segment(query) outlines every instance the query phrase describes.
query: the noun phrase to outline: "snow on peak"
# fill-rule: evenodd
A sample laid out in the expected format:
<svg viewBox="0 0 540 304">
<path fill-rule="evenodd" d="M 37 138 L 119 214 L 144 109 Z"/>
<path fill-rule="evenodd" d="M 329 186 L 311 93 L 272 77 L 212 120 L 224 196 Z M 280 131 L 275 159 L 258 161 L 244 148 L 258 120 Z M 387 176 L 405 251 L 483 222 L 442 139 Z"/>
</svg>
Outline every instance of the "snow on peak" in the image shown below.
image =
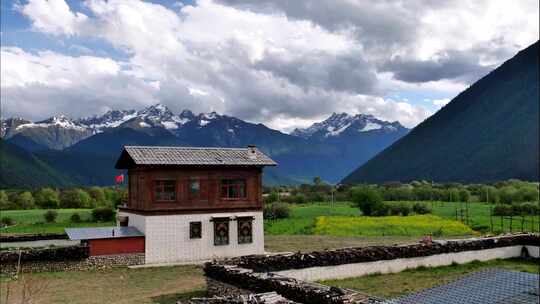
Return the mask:
<svg viewBox="0 0 540 304">
<path fill-rule="evenodd" d="M 310 127 L 303 129 L 295 129 L 290 135 L 306 138 L 309 138 L 314 136 L 320 138 L 339 136 L 339 135 L 348 130 L 357 130 L 357 132 L 365 132 L 382 129 L 389 131 L 396 131 L 397 129 L 398 122 L 392 123 L 380 120 L 369 114 L 358 114 L 353 116 L 346 113 L 334 113 L 324 121 L 312 124 Z"/>
</svg>

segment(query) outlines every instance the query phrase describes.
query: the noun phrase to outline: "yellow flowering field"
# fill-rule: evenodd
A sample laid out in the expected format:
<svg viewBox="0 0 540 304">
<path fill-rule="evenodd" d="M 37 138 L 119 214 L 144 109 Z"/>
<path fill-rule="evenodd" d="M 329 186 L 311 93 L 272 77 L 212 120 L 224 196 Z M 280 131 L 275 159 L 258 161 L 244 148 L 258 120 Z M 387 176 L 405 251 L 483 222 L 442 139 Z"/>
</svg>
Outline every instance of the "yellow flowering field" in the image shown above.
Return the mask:
<svg viewBox="0 0 540 304">
<path fill-rule="evenodd" d="M 349 236 L 383 236 L 387 235 L 398 236 L 421 236 L 431 234 L 436 237 L 445 236 L 459 236 L 470 235 L 475 233 L 471 228 L 465 225 L 460 222 L 431 215 L 414 215 L 412 216 L 390 216 L 378 217 L 356 216 L 321 216 L 317 217 L 313 233 L 320 235 Z"/>
</svg>

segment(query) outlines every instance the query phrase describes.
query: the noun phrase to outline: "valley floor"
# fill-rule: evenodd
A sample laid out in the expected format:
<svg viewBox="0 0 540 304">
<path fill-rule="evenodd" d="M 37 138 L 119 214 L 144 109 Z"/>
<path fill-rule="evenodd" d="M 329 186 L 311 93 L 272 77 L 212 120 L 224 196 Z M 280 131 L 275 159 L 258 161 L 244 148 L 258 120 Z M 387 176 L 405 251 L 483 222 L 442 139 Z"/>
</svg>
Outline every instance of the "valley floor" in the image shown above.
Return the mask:
<svg viewBox="0 0 540 304">
<path fill-rule="evenodd" d="M 0 303 L 20 303 L 24 284 L 28 286 L 25 290 L 31 290 L 30 297 L 33 303 L 37 304 L 56 303 L 93 304 L 108 303 L 149 303 L 172 304 L 179 300 L 205 295 L 205 282 L 201 266 L 175 266 L 173 267 L 143 268 L 137 269 L 117 268 L 101 271 L 71 272 L 57 272 L 25 274 L 17 281 L 13 281 L 7 278 L 0 278 Z M 538 262 L 518 259 L 486 261 L 484 262 L 473 262 L 468 264 L 433 268 L 421 268 L 394 274 L 380 274 L 342 280 L 332 280 L 320 282 L 327 285 L 350 288 L 385 298 L 391 298 L 449 282 L 467 274 L 488 268 L 496 267 L 511 270 L 538 273 Z"/>
</svg>

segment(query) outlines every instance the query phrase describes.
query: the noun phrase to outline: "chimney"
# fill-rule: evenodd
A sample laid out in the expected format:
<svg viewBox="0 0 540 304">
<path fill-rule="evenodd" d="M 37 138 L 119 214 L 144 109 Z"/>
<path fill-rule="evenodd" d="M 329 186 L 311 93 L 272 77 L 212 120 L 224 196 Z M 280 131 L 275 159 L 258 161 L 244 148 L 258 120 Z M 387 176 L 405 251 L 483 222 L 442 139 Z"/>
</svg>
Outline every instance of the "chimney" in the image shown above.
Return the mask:
<svg viewBox="0 0 540 304">
<path fill-rule="evenodd" d="M 247 146 L 248 148 L 248 157 L 251 159 L 256 159 L 257 155 L 256 157 L 256 146 L 254 145 L 249 145 Z"/>
</svg>

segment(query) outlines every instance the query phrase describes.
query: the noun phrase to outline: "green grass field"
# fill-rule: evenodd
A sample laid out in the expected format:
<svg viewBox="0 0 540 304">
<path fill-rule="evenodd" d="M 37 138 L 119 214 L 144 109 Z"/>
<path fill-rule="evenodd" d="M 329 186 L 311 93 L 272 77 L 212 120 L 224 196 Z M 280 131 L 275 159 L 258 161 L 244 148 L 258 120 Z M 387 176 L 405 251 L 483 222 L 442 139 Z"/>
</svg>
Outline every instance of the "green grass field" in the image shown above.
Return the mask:
<svg viewBox="0 0 540 304">
<path fill-rule="evenodd" d="M 73 227 L 79 227 L 110 226 L 116 224 L 112 222 L 106 222 L 100 223 L 90 222 L 91 216 L 91 209 L 57 209 L 58 217 L 54 223 L 45 223 L 43 215 L 48 210 L 38 209 L 33 209 L 31 210 L 14 210 L 0 211 L 0 217 L 11 217 L 16 223 L 16 225 L 0 229 L 0 233 L 60 233 L 64 232 L 64 228 Z M 69 220 L 73 213 L 77 213 L 80 215 L 82 222 L 78 223 L 74 223 Z"/>
<path fill-rule="evenodd" d="M 292 205 L 292 216 L 286 219 L 265 221 L 265 234 L 270 235 L 322 235 L 345 236 L 385 236 L 389 235 L 404 236 L 417 236 L 439 231 L 442 226 L 442 236 L 456 235 L 456 223 L 447 220 L 456 221 L 456 208 L 463 206 L 459 203 L 439 202 L 425 203 L 433 209 L 433 215 L 438 217 L 432 227 L 424 229 L 418 229 L 422 221 L 415 223 L 415 221 L 423 218 L 406 217 L 396 218 L 375 218 L 361 217 L 361 212 L 349 203 L 341 202 L 333 205 L 326 203 L 316 203 L 300 205 Z M 91 218 L 90 209 L 57 209 L 59 215 L 55 223 L 44 223 L 43 215 L 47 210 L 19 210 L 1 211 L 1 217 L 8 216 L 12 218 L 18 223 L 14 226 L 0 229 L 0 233 L 60 233 L 67 227 L 104 226 L 114 225 L 114 222 L 100 223 L 87 222 Z M 475 231 L 489 232 L 491 225 L 489 213 L 492 205 L 481 203 L 469 203 L 469 226 Z M 524 231 L 538 232 L 540 220 L 538 216 L 534 218 L 534 226 L 532 222 L 533 217 L 528 216 L 524 225 Z M 493 223 L 494 233 L 510 231 L 510 223 L 508 219 L 504 220 L 504 231 L 501 227 L 500 217 L 493 217 Z M 512 232 L 521 231 L 521 218 L 515 217 L 512 223 Z M 72 223 L 69 218 L 74 212 L 78 212 L 84 222 L 78 223 Z M 323 217 L 330 223 L 323 226 L 316 227 L 318 217 Z M 354 217 L 355 229 L 350 225 L 354 224 L 344 217 Z M 465 231 L 462 226 L 460 230 L 470 235 L 473 231 Z M 347 225 L 337 222 L 338 216 L 340 221 L 348 221 Z M 392 228 L 385 226 L 390 223 Z M 336 225 L 333 229 L 329 224 Z M 404 202 L 410 204 L 415 202 Z"/>
<path fill-rule="evenodd" d="M 520 271 L 534 273 L 538 273 L 539 267 L 538 262 L 520 259 L 508 259 L 506 260 L 495 260 L 484 262 L 477 261 L 466 264 L 429 268 L 423 267 L 392 274 L 376 274 L 353 278 L 349 278 L 341 280 L 331 280 L 321 281 L 320 283 L 326 285 L 353 289 L 384 298 L 394 298 L 409 293 L 415 292 L 438 285 L 448 283 L 470 273 L 489 268 L 500 268 L 515 271 Z"/>
<path fill-rule="evenodd" d="M 356 236 L 366 235 L 377 236 L 387 235 L 392 232 L 381 226 L 377 227 L 372 226 L 372 231 L 348 228 L 345 232 L 329 228 L 315 230 L 317 217 L 322 216 L 329 218 L 336 216 L 347 217 L 358 217 L 359 220 L 355 221 L 357 225 L 363 225 L 361 219 L 382 224 L 382 218 L 375 218 L 371 220 L 367 217 L 360 217 L 361 213 L 358 208 L 352 207 L 350 203 L 343 202 L 332 205 L 328 203 L 321 203 L 298 205 L 292 205 L 292 214 L 290 218 L 265 222 L 265 233 L 269 235 L 289 235 L 316 234 L 323 233 L 327 235 Z M 425 204 L 431 207 L 435 216 L 440 217 L 436 221 L 449 220 L 438 223 L 438 228 L 443 227 L 443 236 L 456 235 L 452 231 L 456 228 L 455 223 L 450 222 L 456 220 L 456 208 L 463 206 L 459 203 L 447 202 L 427 202 Z M 472 229 L 488 233 L 491 226 L 490 219 L 490 209 L 493 205 L 482 203 L 469 203 L 469 225 Z M 398 229 L 397 235 L 405 235 L 416 236 L 421 231 L 415 228 L 416 224 L 411 222 L 412 218 L 403 217 L 392 223 L 400 226 L 404 229 Z M 493 227 L 494 233 L 506 232 L 510 231 L 510 220 L 504 219 L 504 230 L 501 228 L 500 217 L 493 217 Z M 539 216 L 534 218 L 534 226 L 532 222 L 533 217 L 529 216 L 525 218 L 530 222 L 524 224 L 524 231 L 539 232 Z M 521 231 L 521 219 L 516 217 L 512 223 L 512 232 Z M 446 234 L 444 227 L 440 224 L 449 225 Z M 411 205 L 415 202 L 404 202 Z M 406 234 L 405 230 L 410 231 L 410 234 Z M 398 202 L 388 202 L 391 203 L 400 203 Z M 338 223 L 332 220 L 332 223 Z"/>
</svg>

